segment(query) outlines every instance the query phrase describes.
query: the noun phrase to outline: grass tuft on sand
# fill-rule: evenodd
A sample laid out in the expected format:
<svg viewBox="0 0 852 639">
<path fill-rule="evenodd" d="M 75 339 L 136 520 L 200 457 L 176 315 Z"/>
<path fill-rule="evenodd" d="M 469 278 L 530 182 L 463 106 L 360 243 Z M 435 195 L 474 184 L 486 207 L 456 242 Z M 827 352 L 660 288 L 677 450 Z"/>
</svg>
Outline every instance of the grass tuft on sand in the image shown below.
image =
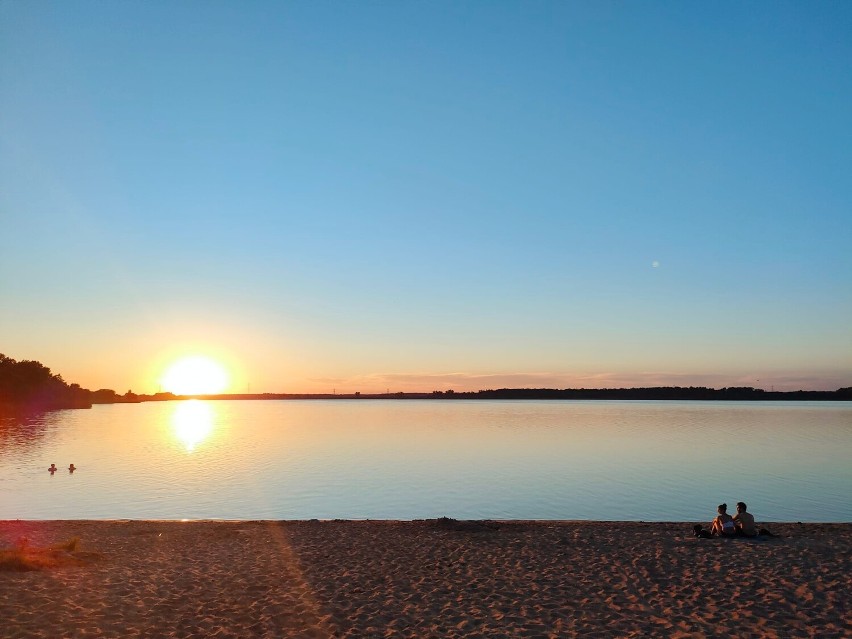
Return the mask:
<svg viewBox="0 0 852 639">
<path fill-rule="evenodd" d="M 79 543 L 79 537 L 73 537 L 67 541 L 44 548 L 31 546 L 26 538 L 21 538 L 13 549 L 0 549 L 0 571 L 16 571 L 20 572 L 42 570 L 72 566 L 81 566 L 89 564 L 96 557 L 96 553 L 82 553 L 78 551 Z"/>
</svg>

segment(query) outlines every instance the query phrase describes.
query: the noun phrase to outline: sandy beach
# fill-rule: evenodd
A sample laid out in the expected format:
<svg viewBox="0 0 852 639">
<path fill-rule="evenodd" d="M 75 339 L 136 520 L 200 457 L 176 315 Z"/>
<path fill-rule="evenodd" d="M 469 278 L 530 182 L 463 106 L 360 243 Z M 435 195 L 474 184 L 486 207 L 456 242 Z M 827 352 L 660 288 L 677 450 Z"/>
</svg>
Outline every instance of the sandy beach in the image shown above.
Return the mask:
<svg viewBox="0 0 852 639">
<path fill-rule="evenodd" d="M 62 521 L 0 521 L 0 548 L 13 548 L 24 537 L 29 547 L 45 547 L 78 538 L 77 550 L 60 552 L 67 565 L 35 571 L 0 571 L 0 635 L 4 637 L 490 637 L 852 637 L 852 524 L 769 524 L 778 538 L 759 540 L 704 540 L 691 537 L 691 523 L 559 522 L 464 522 L 432 520 L 409 522 L 375 521 L 286 522 Z"/>
</svg>

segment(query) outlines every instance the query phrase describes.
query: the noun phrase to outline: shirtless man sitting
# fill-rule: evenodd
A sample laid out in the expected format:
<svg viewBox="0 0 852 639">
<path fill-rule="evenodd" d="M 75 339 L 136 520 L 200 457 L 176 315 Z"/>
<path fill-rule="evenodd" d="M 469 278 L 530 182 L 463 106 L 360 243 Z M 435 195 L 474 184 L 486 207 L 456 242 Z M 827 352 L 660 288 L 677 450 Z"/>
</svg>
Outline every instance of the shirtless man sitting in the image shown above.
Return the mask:
<svg viewBox="0 0 852 639">
<path fill-rule="evenodd" d="M 737 502 L 737 514 L 732 517 L 735 525 L 737 534 L 748 537 L 756 537 L 758 533 L 754 518 L 751 514 L 747 512 L 747 505 L 743 502 Z"/>
</svg>

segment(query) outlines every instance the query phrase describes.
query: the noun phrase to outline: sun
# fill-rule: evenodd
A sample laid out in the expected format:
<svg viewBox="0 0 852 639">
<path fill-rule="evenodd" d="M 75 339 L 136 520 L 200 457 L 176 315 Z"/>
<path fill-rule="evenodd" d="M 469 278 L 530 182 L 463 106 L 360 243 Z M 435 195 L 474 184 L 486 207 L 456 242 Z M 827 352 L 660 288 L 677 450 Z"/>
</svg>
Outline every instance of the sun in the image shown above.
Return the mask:
<svg viewBox="0 0 852 639">
<path fill-rule="evenodd" d="M 161 383 L 164 390 L 178 395 L 196 395 L 221 393 L 228 387 L 230 380 L 228 372 L 220 363 L 206 356 L 187 356 L 176 361 L 167 368 L 161 379 Z"/>
</svg>

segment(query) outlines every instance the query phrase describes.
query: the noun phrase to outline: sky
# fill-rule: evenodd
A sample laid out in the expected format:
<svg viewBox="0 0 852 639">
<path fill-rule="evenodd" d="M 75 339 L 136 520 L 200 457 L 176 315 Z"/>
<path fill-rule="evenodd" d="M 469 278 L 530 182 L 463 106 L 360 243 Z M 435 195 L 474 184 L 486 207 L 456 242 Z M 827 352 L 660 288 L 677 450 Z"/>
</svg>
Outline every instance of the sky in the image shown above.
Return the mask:
<svg viewBox="0 0 852 639">
<path fill-rule="evenodd" d="M 852 2 L 216 2 L 68 2 L 0 2 L 0 352 L 16 359 L 36 359 L 84 388 L 156 393 L 164 369 L 181 355 L 209 355 L 229 368 L 233 392 L 382 392 L 515 387 L 752 386 L 775 390 L 836 389 L 852 382 Z"/>
</svg>

